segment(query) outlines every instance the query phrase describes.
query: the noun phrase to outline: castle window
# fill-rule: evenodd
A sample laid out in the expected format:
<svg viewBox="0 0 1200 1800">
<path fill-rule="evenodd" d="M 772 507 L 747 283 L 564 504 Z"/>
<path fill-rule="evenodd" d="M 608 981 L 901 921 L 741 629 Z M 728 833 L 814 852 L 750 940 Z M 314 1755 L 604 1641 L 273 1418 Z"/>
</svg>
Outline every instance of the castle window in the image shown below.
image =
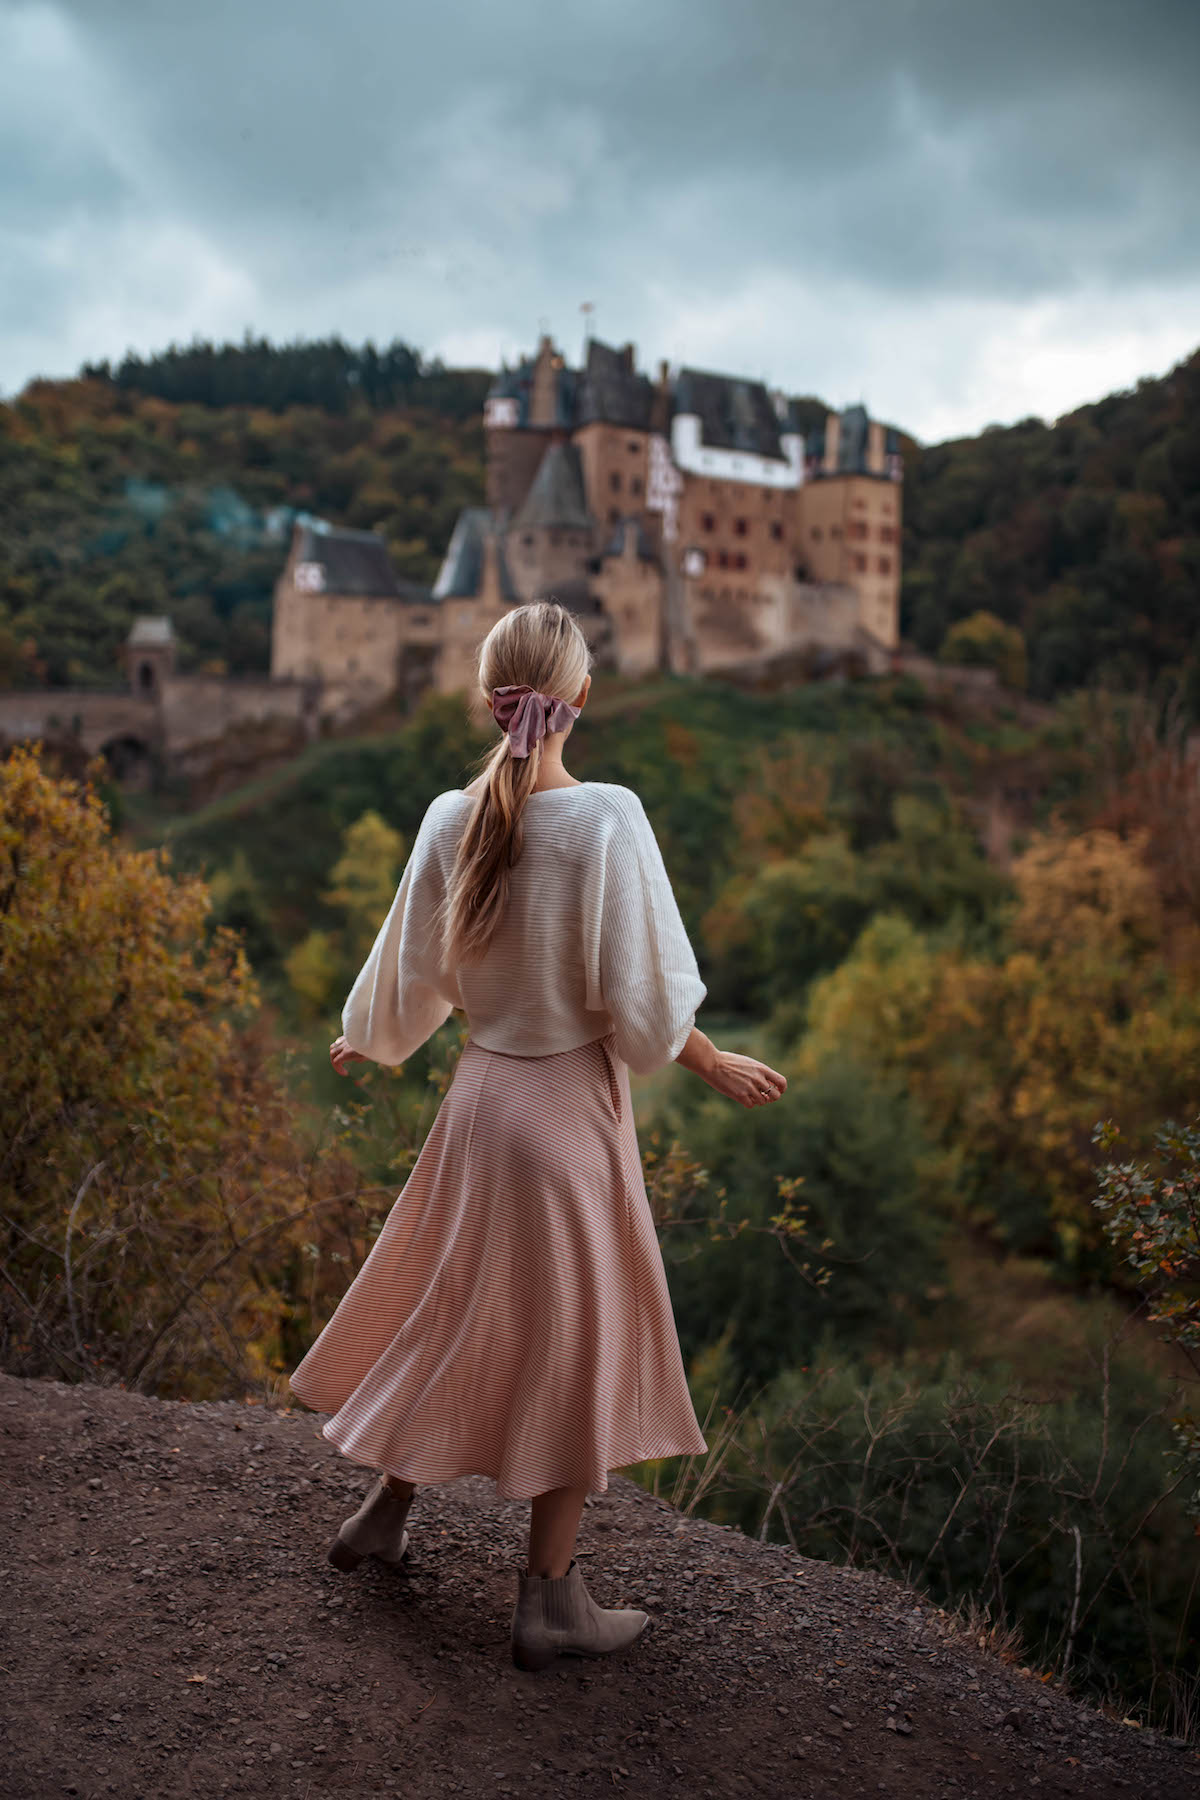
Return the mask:
<svg viewBox="0 0 1200 1800">
<path fill-rule="evenodd" d="M 739 569 L 745 569 L 747 566 L 747 558 L 744 552 L 738 552 L 734 559 L 734 566 Z"/>
<path fill-rule="evenodd" d="M 618 509 L 614 507 L 609 509 L 608 518 L 609 525 L 616 525 L 619 521 L 620 515 Z"/>
<path fill-rule="evenodd" d="M 830 536 L 835 539 L 840 539 L 842 535 L 841 527 L 835 524 L 831 528 Z"/>
<path fill-rule="evenodd" d="M 526 548 L 533 546 L 533 535 L 530 533 L 525 533 L 522 537 L 522 545 Z"/>
<path fill-rule="evenodd" d="M 629 440 L 627 443 L 627 449 L 630 454 L 639 454 L 641 446 L 637 441 Z"/>
<path fill-rule="evenodd" d="M 712 532 L 715 528 L 715 515 L 710 512 L 706 512 L 701 515 L 701 526 L 703 530 Z"/>
<path fill-rule="evenodd" d="M 861 553 L 855 553 L 854 558 L 854 567 L 857 572 L 865 572 L 867 568 L 867 557 Z"/>
<path fill-rule="evenodd" d="M 723 549 L 718 552 L 717 560 L 719 568 L 727 568 L 729 565 L 729 554 Z"/>
<path fill-rule="evenodd" d="M 823 536 L 822 527 L 814 526 L 811 531 L 811 536 L 814 541 L 820 541 Z"/>
<path fill-rule="evenodd" d="M 881 556 L 878 560 L 878 570 L 881 575 L 890 575 L 892 566 L 890 557 L 886 556 Z"/>
<path fill-rule="evenodd" d="M 745 518 L 737 518 L 734 522 L 734 529 L 735 535 L 743 536 L 747 535 L 747 522 Z"/>
<path fill-rule="evenodd" d="M 621 492 L 621 475 L 617 470 L 610 473 L 610 487 L 612 492 L 617 493 Z"/>
<path fill-rule="evenodd" d="M 860 540 L 868 538 L 868 527 L 865 521 L 852 520 L 848 528 L 848 536 Z"/>
<path fill-rule="evenodd" d="M 633 495 L 640 495 L 642 491 L 642 483 L 640 477 L 632 476 L 630 483 L 630 490 Z"/>
<path fill-rule="evenodd" d="M 782 541 L 783 531 L 781 520 L 773 520 L 770 524 L 770 534 L 773 540 L 778 541 Z"/>
</svg>

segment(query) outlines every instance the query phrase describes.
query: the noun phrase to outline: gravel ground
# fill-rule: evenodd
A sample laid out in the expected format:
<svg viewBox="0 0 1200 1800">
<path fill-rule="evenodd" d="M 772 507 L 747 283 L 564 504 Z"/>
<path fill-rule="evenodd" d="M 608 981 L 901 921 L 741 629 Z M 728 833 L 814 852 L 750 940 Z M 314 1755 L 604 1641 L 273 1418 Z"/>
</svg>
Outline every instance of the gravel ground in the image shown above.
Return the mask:
<svg viewBox="0 0 1200 1800">
<path fill-rule="evenodd" d="M 629 1652 L 597 1661 L 563 1658 L 539 1675 L 512 1666 L 508 1637 L 527 1525 L 528 1504 L 500 1501 L 487 1477 L 419 1490 L 411 1513 L 409 1566 L 396 1572 L 370 1561 L 346 1577 L 326 1564 L 327 1543 L 370 1486 L 371 1474 L 345 1462 L 320 1435 L 321 1416 L 227 1403 L 181 1404 L 94 1387 L 0 1376 L 3 1483 L 0 1793 L 7 1800 L 118 1796 L 140 1800 L 367 1797 L 628 1795 L 833 1800 L 857 1795 L 987 1797 L 1046 1793 L 1145 1800 L 1198 1800 L 1200 1752 L 1112 1719 L 1009 1667 L 892 1579 L 825 1565 L 678 1513 L 619 1475 L 586 1506 L 577 1554 L 601 1604 L 643 1606 L 652 1622 Z"/>
</svg>

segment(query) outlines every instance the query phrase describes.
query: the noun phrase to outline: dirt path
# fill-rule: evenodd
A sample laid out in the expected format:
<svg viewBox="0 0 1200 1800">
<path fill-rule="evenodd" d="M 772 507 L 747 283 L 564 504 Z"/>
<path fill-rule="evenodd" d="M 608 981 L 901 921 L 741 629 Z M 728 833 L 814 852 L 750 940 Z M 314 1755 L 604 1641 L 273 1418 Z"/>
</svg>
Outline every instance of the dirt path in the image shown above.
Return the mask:
<svg viewBox="0 0 1200 1800">
<path fill-rule="evenodd" d="M 601 1603 L 644 1605 L 653 1621 L 622 1660 L 562 1660 L 538 1676 L 515 1670 L 507 1643 L 528 1507 L 496 1500 L 492 1481 L 478 1477 L 420 1491 L 410 1517 L 411 1569 L 394 1573 L 372 1562 L 343 1577 L 324 1561 L 328 1542 L 371 1482 L 321 1439 L 317 1414 L 279 1414 L 232 1402 L 188 1406 L 100 1388 L 0 1377 L 2 1483 L 0 1792 L 6 1800 L 252 1796 L 253 1800 L 508 1795 L 544 1800 L 597 1794 L 792 1797 L 1069 1795 L 1179 1800 L 1200 1790 L 1200 1755 L 1078 1705 L 985 1654 L 896 1582 L 809 1561 L 724 1528 L 686 1520 L 620 1476 L 585 1511 L 578 1556 Z"/>
</svg>

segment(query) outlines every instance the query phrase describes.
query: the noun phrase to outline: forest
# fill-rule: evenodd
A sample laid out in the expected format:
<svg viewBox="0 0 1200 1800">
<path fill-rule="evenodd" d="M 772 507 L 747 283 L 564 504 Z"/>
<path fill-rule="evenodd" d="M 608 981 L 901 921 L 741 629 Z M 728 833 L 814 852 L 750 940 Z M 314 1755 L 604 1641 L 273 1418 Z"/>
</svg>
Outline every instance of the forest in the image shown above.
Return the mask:
<svg viewBox="0 0 1200 1800">
<path fill-rule="evenodd" d="M 483 500 L 483 371 L 445 369 L 404 344 L 353 348 L 337 340 L 278 346 L 248 337 L 242 344 L 185 346 L 85 368 L 77 381 L 33 383 L 0 413 L 0 685 L 110 685 L 119 679 L 115 654 L 136 613 L 169 613 L 180 641 L 180 668 L 245 674 L 269 667 L 271 591 L 296 511 L 383 533 L 399 575 L 432 582 L 460 508 Z M 995 665 L 1006 683 L 1045 701 L 1092 685 L 1125 692 L 1171 689 L 1193 719 L 1200 711 L 1200 351 L 1169 371 L 1049 422 L 1035 418 L 933 446 L 905 437 L 902 635 L 927 654 Z"/>
<path fill-rule="evenodd" d="M 967 1615 L 997 1651 L 1180 1732 L 1195 1718 L 1200 1449 L 1194 1386 L 1200 1342 L 1200 943 L 1200 815 L 1185 730 L 1145 696 L 1073 695 L 1035 726 L 1001 703 L 984 714 L 902 679 L 746 693 L 717 681 L 605 679 L 574 731 L 572 772 L 635 787 L 651 815 L 709 991 L 700 1022 L 719 1045 L 760 1055 L 789 1076 L 782 1103 L 747 1113 L 671 1066 L 634 1082 L 643 1165 L 708 1456 L 640 1466 L 631 1474 L 675 1503 L 814 1555 L 891 1569 Z M 25 975 L 2 1003 L 14 1077 L 4 1093 L 6 1282 L 0 1297 L 0 1354 L 12 1371 L 103 1380 L 185 1397 L 240 1393 L 288 1405 L 286 1377 L 352 1277 L 419 1151 L 466 1034 L 457 1015 L 403 1068 L 338 1080 L 327 1060 L 345 993 L 377 928 L 425 808 L 438 791 L 468 780 L 484 747 L 457 698 L 431 696 L 398 730 L 317 744 L 292 766 L 192 814 L 168 816 L 147 797 L 79 783 L 27 750 L 0 764 L 0 949 Z"/>
<path fill-rule="evenodd" d="M 178 641 L 180 671 L 240 674 L 269 669 L 272 594 L 297 512 L 383 533 L 398 575 L 432 582 L 460 509 L 483 498 L 482 380 L 474 378 L 475 404 L 465 414 L 451 390 L 435 407 L 418 404 L 410 392 L 403 407 L 342 397 L 341 405 L 292 401 L 276 411 L 268 383 L 261 403 L 208 405 L 203 398 L 174 400 L 121 383 L 121 371 L 72 383 L 36 383 L 0 415 L 0 686 L 114 686 L 122 681 L 116 654 L 135 616 L 147 613 L 171 616 Z M 165 379 L 151 386 L 203 395 L 209 385 Z M 317 378 L 280 392 L 321 393 Z"/>
</svg>

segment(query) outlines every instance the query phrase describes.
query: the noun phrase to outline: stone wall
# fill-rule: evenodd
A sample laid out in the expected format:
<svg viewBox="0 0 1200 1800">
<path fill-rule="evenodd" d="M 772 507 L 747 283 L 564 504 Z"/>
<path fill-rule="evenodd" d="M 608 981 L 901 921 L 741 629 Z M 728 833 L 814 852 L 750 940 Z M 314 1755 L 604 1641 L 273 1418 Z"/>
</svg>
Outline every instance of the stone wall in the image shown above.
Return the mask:
<svg viewBox="0 0 1200 1800">
<path fill-rule="evenodd" d="M 806 482 L 796 493 L 796 561 L 804 565 L 812 582 L 853 584 L 861 596 L 861 623 L 889 646 L 899 644 L 901 493 L 900 484 L 865 476 L 847 475 Z"/>
<path fill-rule="evenodd" d="M 967 696 L 995 693 L 999 688 L 998 674 L 994 668 L 985 666 L 943 663 L 914 651 L 905 650 L 895 658 L 895 666 L 898 671 L 910 675 L 931 691 L 948 691 Z"/>
<path fill-rule="evenodd" d="M 319 682 L 276 680 L 266 677 L 229 677 L 173 674 L 162 677 L 160 709 L 163 748 L 169 764 L 190 757 L 197 747 L 211 744 L 238 726 L 262 726 L 271 722 L 295 727 L 302 743 L 319 734 Z"/>
<path fill-rule="evenodd" d="M 528 601 L 563 583 L 573 583 L 587 579 L 588 567 L 595 550 L 591 533 L 581 528 L 539 526 L 530 529 L 512 528 L 506 540 L 506 558 L 511 578 L 521 597 Z"/>
<path fill-rule="evenodd" d="M 148 753 L 161 739 L 156 702 L 127 692 L 111 692 L 83 689 L 47 689 L 0 691 L 0 735 L 5 741 L 76 739 L 90 756 L 100 752 L 111 742 L 126 740 L 142 745 Z"/>
<path fill-rule="evenodd" d="M 605 558 L 592 583 L 611 625 L 612 661 L 620 674 L 637 677 L 663 666 L 663 636 L 664 580 L 660 566 L 637 555 L 635 530 L 628 529 L 622 555 Z"/>
<path fill-rule="evenodd" d="M 649 436 L 646 432 L 622 428 L 604 423 L 591 423 L 578 430 L 572 439 L 579 449 L 584 473 L 585 489 L 590 509 L 605 529 L 603 536 L 621 517 L 640 513 L 645 509 L 648 473 Z"/>
<path fill-rule="evenodd" d="M 276 588 L 272 633 L 272 681 L 323 680 L 325 687 L 320 703 L 320 717 L 336 724 L 398 691 L 413 694 L 421 684 L 414 671 L 436 665 L 442 640 L 444 603 L 419 604 L 390 597 L 361 597 L 297 591 L 285 574 Z"/>
<path fill-rule="evenodd" d="M 788 573 L 792 564 L 793 490 L 765 487 L 744 481 L 715 479 L 688 473 L 679 500 L 679 544 L 682 552 L 700 552 L 705 558 L 704 578 L 722 602 L 739 591 L 749 593 L 766 577 L 782 577 Z"/>
</svg>

